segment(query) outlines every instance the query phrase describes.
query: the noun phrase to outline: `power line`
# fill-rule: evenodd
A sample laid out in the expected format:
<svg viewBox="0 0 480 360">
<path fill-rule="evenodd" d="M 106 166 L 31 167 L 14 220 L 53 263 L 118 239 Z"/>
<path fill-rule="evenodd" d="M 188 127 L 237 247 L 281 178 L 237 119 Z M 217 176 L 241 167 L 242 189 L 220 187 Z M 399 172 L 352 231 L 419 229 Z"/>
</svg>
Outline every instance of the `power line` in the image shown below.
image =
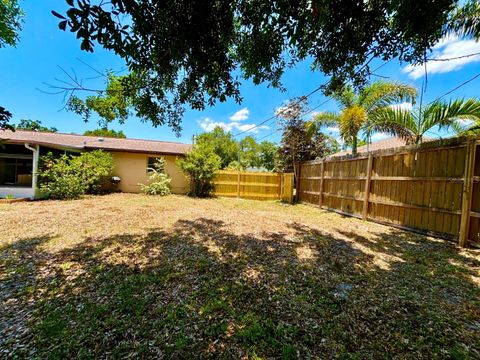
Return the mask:
<svg viewBox="0 0 480 360">
<path fill-rule="evenodd" d="M 282 129 L 280 128 L 277 129 L 270 133 L 256 140 L 259 141 L 260 141 L 280 131 Z"/>
<path fill-rule="evenodd" d="M 439 62 L 445 61 L 449 61 L 456 60 L 460 59 L 467 58 L 480 55 L 480 52 L 476 52 L 478 53 L 473 53 L 455 57 L 447 58 L 428 58 L 424 60 L 431 61 L 441 61 Z"/>
<path fill-rule="evenodd" d="M 326 83 L 321 85 L 306 95 L 302 96 L 296 101 L 270 117 L 254 126 L 249 128 L 234 135 L 233 136 L 235 137 L 259 127 L 267 122 L 277 118 L 280 112 L 281 113 L 282 113 L 288 109 L 299 104 L 307 98 L 314 94 L 320 90 L 321 90 L 324 85 L 326 86 L 330 81 L 330 80 Z"/>
<path fill-rule="evenodd" d="M 448 95 L 462 87 L 473 81 L 479 77 L 480 77 L 480 73 L 477 74 L 471 78 L 463 82 L 447 92 L 440 96 L 436 98 L 436 99 L 429 103 L 429 105 L 439 100 L 447 95 Z"/>
<path fill-rule="evenodd" d="M 327 86 L 332 81 L 330 80 L 325 83 L 319 86 L 306 95 L 300 96 L 298 100 L 291 104 L 287 106 L 280 111 L 268 118 L 253 126 L 232 136 L 236 137 L 240 135 L 251 131 L 263 125 L 272 120 L 277 119 L 278 115 L 290 108 L 297 105 L 304 100 L 309 97 L 321 90 L 323 86 Z M 368 72 L 371 74 L 386 65 L 394 59 L 390 59 L 377 67 L 373 70 Z M 330 101 L 330 98 L 325 101 L 314 108 L 303 114 L 302 116 L 306 115 L 312 112 L 316 109 Z M 358 71 L 363 70 L 373 60 L 372 56 Z M 276 132 L 270 133 L 272 134 Z"/>
<path fill-rule="evenodd" d="M 323 106 L 327 103 L 333 99 L 329 98 L 327 99 L 308 111 L 301 115 L 303 116 L 307 115 L 311 113 L 317 109 Z M 380 69 L 385 66 L 393 60 L 394 59 L 389 59 L 389 60 L 385 62 L 370 72 L 372 73 L 379 70 Z M 280 128 L 258 139 L 257 141 L 260 141 L 276 133 L 282 129 Z M 276 118 L 276 115 L 266 120 L 271 120 Z M 247 130 L 248 131 L 251 129 Z"/>
</svg>

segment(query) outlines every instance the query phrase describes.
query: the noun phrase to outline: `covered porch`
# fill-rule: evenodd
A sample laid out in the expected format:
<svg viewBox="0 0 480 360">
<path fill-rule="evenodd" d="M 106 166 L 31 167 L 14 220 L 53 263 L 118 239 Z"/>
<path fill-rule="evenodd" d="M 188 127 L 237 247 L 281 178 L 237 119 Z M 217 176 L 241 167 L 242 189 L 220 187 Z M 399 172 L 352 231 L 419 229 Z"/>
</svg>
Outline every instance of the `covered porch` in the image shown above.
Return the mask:
<svg viewBox="0 0 480 360">
<path fill-rule="evenodd" d="M 0 144 L 0 198 L 27 198 L 34 199 L 36 195 L 38 162 L 39 158 L 39 146 L 27 143 L 19 144 L 5 144 Z"/>
</svg>

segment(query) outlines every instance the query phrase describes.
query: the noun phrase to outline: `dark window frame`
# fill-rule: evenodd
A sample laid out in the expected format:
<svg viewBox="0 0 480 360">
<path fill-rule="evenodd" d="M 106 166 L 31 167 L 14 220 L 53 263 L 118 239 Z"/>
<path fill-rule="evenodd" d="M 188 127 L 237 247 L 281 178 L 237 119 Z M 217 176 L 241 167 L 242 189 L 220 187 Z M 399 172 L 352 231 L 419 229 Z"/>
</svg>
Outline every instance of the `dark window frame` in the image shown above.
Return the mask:
<svg viewBox="0 0 480 360">
<path fill-rule="evenodd" d="M 31 188 L 33 185 L 33 155 L 15 154 L 10 154 L 0 153 L 0 159 L 4 159 L 11 162 L 14 160 L 15 164 L 13 165 L 14 171 L 12 175 L 11 173 L 6 175 L 4 180 L 0 176 L 0 187 L 8 187 Z M 18 180 L 20 175 L 30 175 L 30 180 L 28 185 L 24 183 L 20 183 Z M 11 167 L 12 165 L 7 163 L 4 167 Z M 13 176 L 13 180 L 8 181 L 8 177 L 12 177 Z M 24 170 L 27 169 L 27 171 Z"/>
<path fill-rule="evenodd" d="M 152 172 L 153 166 L 156 160 L 161 158 L 161 156 L 148 156 L 147 159 L 147 163 L 146 170 L 147 174 Z"/>
</svg>

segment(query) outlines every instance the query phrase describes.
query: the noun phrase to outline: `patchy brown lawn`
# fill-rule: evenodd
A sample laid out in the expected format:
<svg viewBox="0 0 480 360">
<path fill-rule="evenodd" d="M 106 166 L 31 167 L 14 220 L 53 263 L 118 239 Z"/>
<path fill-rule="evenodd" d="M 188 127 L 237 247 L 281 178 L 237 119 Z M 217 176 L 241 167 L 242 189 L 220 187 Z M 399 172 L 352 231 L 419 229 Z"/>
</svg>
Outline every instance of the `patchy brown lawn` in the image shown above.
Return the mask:
<svg viewBox="0 0 480 360">
<path fill-rule="evenodd" d="M 116 194 L 73 201 L 49 201 L 0 205 L 0 357 L 75 358 L 123 358 L 127 356 L 149 358 L 357 358 L 480 358 L 480 252 L 473 250 L 460 250 L 451 243 L 345 217 L 306 206 L 230 199 L 192 199 L 180 196 L 161 198 L 138 195 Z"/>
</svg>

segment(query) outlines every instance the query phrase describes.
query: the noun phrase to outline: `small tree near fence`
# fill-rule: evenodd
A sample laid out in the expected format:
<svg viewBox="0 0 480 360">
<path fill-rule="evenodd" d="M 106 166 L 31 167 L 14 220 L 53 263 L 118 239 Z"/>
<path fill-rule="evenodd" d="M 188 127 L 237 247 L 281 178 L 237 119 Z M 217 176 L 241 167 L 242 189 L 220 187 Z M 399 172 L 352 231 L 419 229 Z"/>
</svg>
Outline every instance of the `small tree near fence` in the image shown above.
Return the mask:
<svg viewBox="0 0 480 360">
<path fill-rule="evenodd" d="M 281 145 L 278 152 L 278 156 L 276 168 L 281 172 L 293 172 L 297 178 L 297 168 L 299 163 L 328 155 L 338 150 L 338 142 L 334 139 L 324 134 L 303 119 L 304 114 L 308 113 L 308 106 L 306 98 L 292 99 L 285 107 L 280 109 L 277 113 L 283 131 Z"/>
<path fill-rule="evenodd" d="M 189 180 L 190 184 L 189 196 L 208 197 L 214 189 L 214 185 L 213 181 L 217 172 L 220 168 L 221 164 L 221 160 L 219 156 L 215 154 L 214 149 L 210 146 L 202 144 L 197 144 L 190 152 L 186 154 L 185 158 L 178 161 L 179 166 Z"/>
</svg>

